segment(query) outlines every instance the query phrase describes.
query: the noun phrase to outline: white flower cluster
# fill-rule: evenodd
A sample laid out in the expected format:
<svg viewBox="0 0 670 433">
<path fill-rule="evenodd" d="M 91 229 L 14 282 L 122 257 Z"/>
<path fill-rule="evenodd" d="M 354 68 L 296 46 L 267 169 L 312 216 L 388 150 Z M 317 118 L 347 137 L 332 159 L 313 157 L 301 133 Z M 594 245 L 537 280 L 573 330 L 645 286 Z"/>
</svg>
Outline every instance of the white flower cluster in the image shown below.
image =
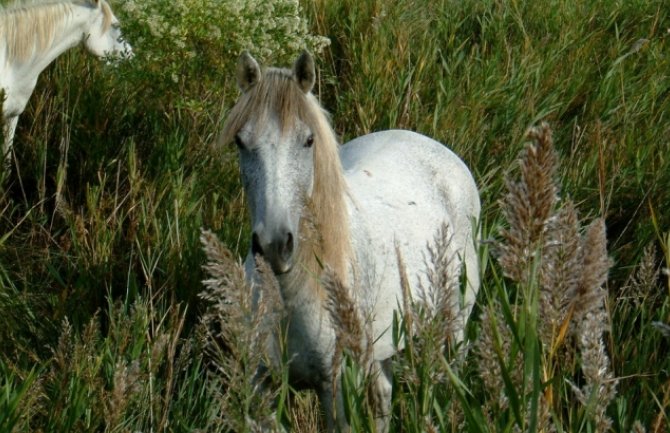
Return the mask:
<svg viewBox="0 0 670 433">
<path fill-rule="evenodd" d="M 227 56 L 234 62 L 242 49 L 248 49 L 263 60 L 277 60 L 305 48 L 317 53 L 330 43 L 327 38 L 311 35 L 303 18 L 298 0 L 117 0 L 116 10 L 121 19 L 124 32 L 140 54 L 149 62 L 172 62 L 175 70 L 164 72 L 175 73 L 182 61 L 204 56 Z M 222 66 L 220 58 L 214 66 Z M 162 64 L 162 69 L 169 65 Z"/>
</svg>

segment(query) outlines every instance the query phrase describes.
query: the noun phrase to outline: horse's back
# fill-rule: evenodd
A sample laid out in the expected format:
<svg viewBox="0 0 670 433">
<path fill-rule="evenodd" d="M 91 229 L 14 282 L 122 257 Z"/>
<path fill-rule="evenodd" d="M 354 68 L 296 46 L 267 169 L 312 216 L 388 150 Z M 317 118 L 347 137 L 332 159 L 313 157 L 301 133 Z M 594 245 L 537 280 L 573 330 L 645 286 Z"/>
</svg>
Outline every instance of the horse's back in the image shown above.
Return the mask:
<svg viewBox="0 0 670 433">
<path fill-rule="evenodd" d="M 479 218 L 480 204 L 476 185 L 468 168 L 457 155 L 440 143 L 422 135 L 408 131 L 392 130 L 362 136 L 344 145 L 340 152 L 343 167 L 349 190 L 352 242 L 360 269 L 356 271 L 359 285 L 364 292 L 368 309 L 374 314 L 374 331 L 380 342 L 375 348 L 375 356 L 381 360 L 392 353 L 390 326 L 393 312 L 402 302 L 395 246 L 400 249 L 413 292 L 422 284 L 427 284 L 425 278 L 427 254 L 427 245 L 431 244 L 443 224 L 447 225 L 451 240 L 450 247 L 454 257 L 452 271 L 456 279 L 461 258 L 465 260 L 470 285 L 465 298 L 465 316 L 469 313 L 479 282 L 476 253 L 473 244 L 473 221 Z"/>
<path fill-rule="evenodd" d="M 476 185 L 469 169 L 457 155 L 444 145 L 428 137 L 411 131 L 401 130 L 390 130 L 370 134 L 354 139 L 343 146 L 340 153 L 343 166 L 347 178 L 354 188 L 365 188 L 369 185 L 394 185 L 393 193 L 380 199 L 389 200 L 415 196 L 417 194 L 439 195 L 438 200 L 449 207 L 451 215 L 456 216 L 462 214 L 470 215 L 479 213 L 479 197 Z M 426 187 L 426 191 L 419 190 L 421 183 Z"/>
</svg>

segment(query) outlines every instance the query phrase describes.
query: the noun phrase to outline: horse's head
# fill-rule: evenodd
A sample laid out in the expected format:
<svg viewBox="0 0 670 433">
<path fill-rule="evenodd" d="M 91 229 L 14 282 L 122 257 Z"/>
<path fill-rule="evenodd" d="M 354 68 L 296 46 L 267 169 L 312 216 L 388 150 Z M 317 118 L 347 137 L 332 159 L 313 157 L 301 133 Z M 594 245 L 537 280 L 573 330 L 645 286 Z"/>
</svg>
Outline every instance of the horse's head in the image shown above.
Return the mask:
<svg viewBox="0 0 670 433">
<path fill-rule="evenodd" d="M 314 127 L 314 110 L 321 111 L 311 92 L 315 79 L 314 61 L 307 52 L 300 56 L 291 70 L 272 68 L 262 71 L 256 61 L 246 51 L 240 58 L 237 69 L 237 82 L 243 94 L 232 111 L 224 128 L 224 138 L 235 142 L 239 150 L 241 176 L 252 218 L 252 254 L 264 256 L 276 274 L 286 273 L 293 267 L 300 240 L 299 231 L 304 208 L 312 194 L 314 186 L 314 155 L 318 133 Z"/>
<path fill-rule="evenodd" d="M 121 32 L 119 20 L 115 16 L 106 0 L 87 0 L 88 6 L 92 8 L 93 12 L 93 17 L 84 36 L 85 45 L 89 52 L 99 57 L 123 59 L 133 57 L 132 47 L 123 37 Z"/>
</svg>

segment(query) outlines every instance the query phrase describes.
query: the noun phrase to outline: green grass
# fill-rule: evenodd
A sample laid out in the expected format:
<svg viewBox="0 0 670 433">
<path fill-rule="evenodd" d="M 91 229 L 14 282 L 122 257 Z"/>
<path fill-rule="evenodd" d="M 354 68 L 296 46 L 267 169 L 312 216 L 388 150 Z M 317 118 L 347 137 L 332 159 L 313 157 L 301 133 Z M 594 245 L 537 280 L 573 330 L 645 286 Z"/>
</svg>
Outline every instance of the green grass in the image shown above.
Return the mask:
<svg viewBox="0 0 670 433">
<path fill-rule="evenodd" d="M 473 170 L 483 198 L 482 238 L 499 241 L 506 222 L 501 208 L 506 176 L 517 177 L 517 163 L 529 127 L 546 120 L 552 128 L 560 166 L 557 178 L 561 203 L 572 199 L 584 224 L 602 215 L 607 225 L 608 254 L 613 260 L 608 283 L 605 345 L 618 386 L 607 412 L 615 432 L 630 431 L 637 420 L 649 431 L 667 431 L 670 402 L 670 344 L 653 322 L 670 323 L 670 281 L 657 269 L 670 266 L 670 12 L 663 1 L 524 2 L 423 0 L 301 1 L 308 33 L 290 36 L 284 20 L 268 33 L 254 21 L 254 10 L 227 18 L 225 6 L 213 16 L 206 0 L 173 2 L 163 16 L 176 28 L 185 48 L 170 43 L 170 35 L 152 35 L 144 15 L 122 8 L 131 1 L 111 2 L 137 55 L 133 61 L 110 68 L 76 48 L 60 58 L 44 72 L 17 129 L 15 169 L 0 190 L 0 431 L 212 431 L 226 425 L 224 379 L 215 373 L 199 322 L 208 305 L 200 299 L 206 259 L 199 240 L 201 227 L 210 228 L 237 257 L 247 251 L 249 230 L 234 148 L 212 148 L 223 119 L 237 97 L 233 74 L 237 52 L 247 47 L 266 63 L 287 65 L 303 46 L 318 47 L 308 34 L 330 37 L 331 45 L 316 56 L 319 68 L 317 91 L 343 141 L 379 129 L 407 127 L 449 144 Z M 484 338 L 482 312 L 500 311 L 495 331 L 515 335 L 510 347 L 494 345 L 509 405 L 500 408 L 481 378 L 478 352 L 471 349 L 463 363 L 451 351 L 439 356 L 441 380 L 428 385 L 407 380 L 408 364 L 421 379 L 436 373 L 422 361 L 428 354 L 408 352 L 397 361 L 392 431 L 489 431 L 536 430 L 544 397 L 551 394 L 551 423 L 561 431 L 596 431 L 590 405 L 578 403 L 569 381 L 581 388 L 586 383 L 579 353 L 570 358 L 548 357 L 538 335 L 538 317 L 528 288 L 507 277 L 487 242 L 482 246 L 483 285 L 468 333 L 471 345 Z M 363 430 L 374 424 L 365 397 L 365 376 L 352 359 L 345 361 L 352 413 Z M 281 404 L 280 419 L 294 431 L 310 431 L 316 421 L 304 412 L 314 399 L 302 397 Z M 211 37 L 204 28 L 221 22 L 221 37 Z M 286 5 L 268 16 L 289 16 L 295 11 Z M 152 13 L 170 3 L 144 2 Z M 184 4 L 190 5 L 189 14 L 172 13 Z"/>
</svg>

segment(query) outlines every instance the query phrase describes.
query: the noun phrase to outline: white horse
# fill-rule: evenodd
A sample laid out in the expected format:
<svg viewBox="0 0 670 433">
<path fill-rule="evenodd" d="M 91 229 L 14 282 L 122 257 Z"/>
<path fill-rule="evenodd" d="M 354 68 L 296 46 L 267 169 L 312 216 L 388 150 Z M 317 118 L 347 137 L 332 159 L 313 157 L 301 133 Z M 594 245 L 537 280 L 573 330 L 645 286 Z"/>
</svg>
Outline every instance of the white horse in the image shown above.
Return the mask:
<svg viewBox="0 0 670 433">
<path fill-rule="evenodd" d="M 299 57 L 292 70 L 272 68 L 262 70 L 249 53 L 242 53 L 237 70 L 237 80 L 242 93 L 222 128 L 221 144 L 235 142 L 238 146 L 241 175 L 251 215 L 252 245 L 246 263 L 248 278 L 255 280 L 254 255 L 262 255 L 276 275 L 287 315 L 290 381 L 316 389 L 325 415 L 328 429 L 346 428 L 341 397 L 337 390 L 333 395 L 331 370 L 336 336 L 324 304 L 327 296 L 319 280 L 326 265 L 347 285 L 356 289 L 355 298 L 372 322 L 374 363 L 386 360 L 396 352 L 391 330 L 394 312 L 403 302 L 396 251 L 398 245 L 414 293 L 426 280 L 428 248 L 439 228 L 446 223 L 451 236 L 450 247 L 454 255 L 451 272 L 457 279 L 463 264 L 466 270 L 467 286 L 454 312 L 460 319 L 460 340 L 479 286 L 478 260 L 473 237 L 480 211 L 479 194 L 470 171 L 452 151 L 434 140 L 410 131 L 392 130 L 362 136 L 340 147 L 326 115 L 311 91 L 315 80 L 314 62 L 308 52 Z M 391 396 L 391 382 L 385 374 L 378 374 L 376 388 L 383 398 L 385 409 L 377 423 L 380 431 L 387 430 Z"/>
<path fill-rule="evenodd" d="M 65 51 L 83 42 L 89 52 L 98 57 L 117 58 L 126 58 L 132 56 L 132 48 L 122 37 L 119 23 L 106 0 L 49 0 L 16 4 L 0 9 L 0 87 L 4 92 L 4 102 L 2 106 L 2 113 L 4 125 L 4 140 L 3 153 L 7 164 L 10 157 L 11 148 L 19 115 L 23 112 L 34 89 L 39 75 L 53 60 Z"/>
</svg>

